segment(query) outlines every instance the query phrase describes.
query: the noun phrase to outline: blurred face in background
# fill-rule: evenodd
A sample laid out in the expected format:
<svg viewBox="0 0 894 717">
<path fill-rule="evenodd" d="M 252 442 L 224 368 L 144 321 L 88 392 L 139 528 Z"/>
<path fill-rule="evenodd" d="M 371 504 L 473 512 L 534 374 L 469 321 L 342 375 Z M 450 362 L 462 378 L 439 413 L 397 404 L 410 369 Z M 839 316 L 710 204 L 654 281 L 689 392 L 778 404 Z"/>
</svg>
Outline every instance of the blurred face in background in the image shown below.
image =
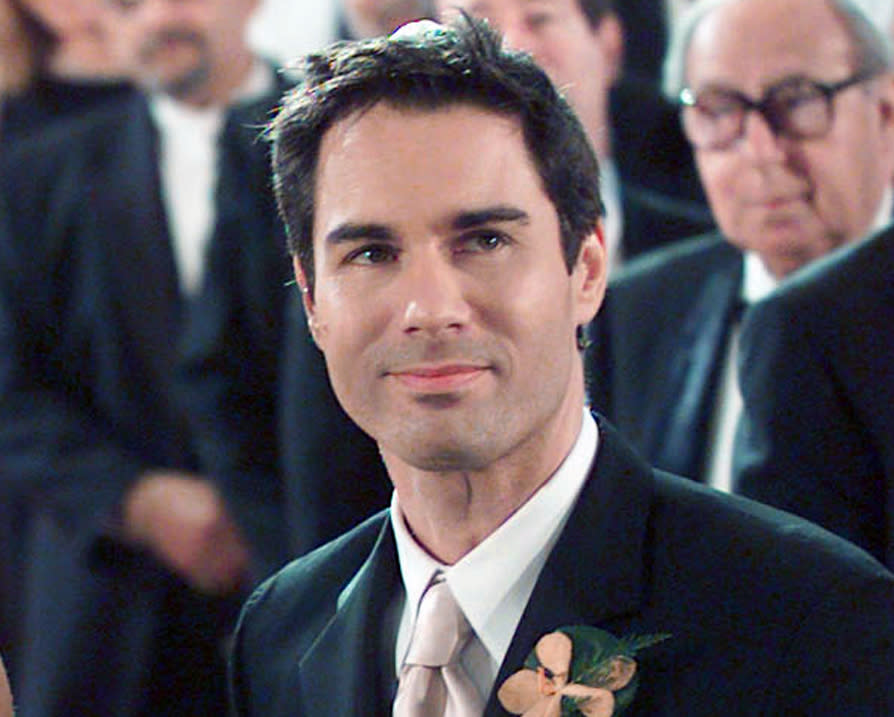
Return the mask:
<svg viewBox="0 0 894 717">
<path fill-rule="evenodd" d="M 106 10 L 104 0 L 18 0 L 19 6 L 38 20 L 54 35 L 61 37 L 65 37 L 95 30 Z M 16 4 L 15 0 L 12 5 Z"/>
<path fill-rule="evenodd" d="M 364 38 L 390 34 L 398 27 L 410 21 L 430 16 L 432 12 L 430 0 L 342 0 L 342 8 L 344 16 L 353 37 Z"/>
<path fill-rule="evenodd" d="M 441 17 L 447 18 L 459 8 L 473 16 L 486 18 L 501 31 L 508 46 L 530 53 L 572 105 L 587 131 L 598 155 L 605 156 L 609 150 L 608 92 L 619 75 L 623 51 L 623 35 L 619 19 L 613 14 L 604 15 L 596 27 L 592 25 L 577 0 L 438 0 L 437 8 Z"/>
<path fill-rule="evenodd" d="M 865 236 L 873 227 L 894 166 L 894 90 L 890 74 L 860 81 L 852 44 L 843 22 L 827 3 L 814 0 L 743 0 L 722 5 L 700 22 L 693 35 L 686 60 L 688 86 L 697 99 L 737 92 L 754 101 L 764 97 L 769 87 L 783 88 L 803 79 L 830 85 L 852 79 L 857 80 L 831 96 L 828 130 L 811 137 L 795 137 L 771 127 L 765 116 L 755 111 L 745 112 L 740 136 L 721 147 L 703 147 L 691 136 L 698 168 L 716 220 L 727 238 L 742 249 L 757 252 L 772 275 L 781 277 L 841 245 Z M 684 120 L 699 115 L 696 108 L 684 108 Z M 803 111 L 807 105 L 787 98 L 790 107 Z M 714 100 L 707 105 L 722 113 L 725 103 Z M 810 106 L 821 113 L 824 107 L 821 99 Z"/>
<path fill-rule="evenodd" d="M 104 0 L 112 7 L 112 23 L 122 59 L 126 59 L 135 80 L 147 89 L 167 94 L 183 100 L 201 104 L 214 100 L 222 85 L 229 86 L 228 78 L 251 62 L 251 56 L 245 41 L 247 23 L 256 6 L 256 0 Z"/>
</svg>

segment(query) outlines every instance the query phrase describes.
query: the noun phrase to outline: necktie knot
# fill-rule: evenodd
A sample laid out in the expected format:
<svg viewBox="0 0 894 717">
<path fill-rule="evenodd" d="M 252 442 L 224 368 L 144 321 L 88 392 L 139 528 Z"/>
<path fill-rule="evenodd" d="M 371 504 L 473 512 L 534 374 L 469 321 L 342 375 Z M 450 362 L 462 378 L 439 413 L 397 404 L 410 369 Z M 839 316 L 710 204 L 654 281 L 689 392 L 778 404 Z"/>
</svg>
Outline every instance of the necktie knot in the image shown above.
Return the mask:
<svg viewBox="0 0 894 717">
<path fill-rule="evenodd" d="M 429 667 L 442 667 L 455 662 L 470 636 L 471 629 L 469 624 L 454 598 L 446 582 L 441 578 L 436 578 L 427 589 L 421 600 L 414 630 L 405 664 Z"/>
<path fill-rule="evenodd" d="M 472 636 L 472 630 L 443 577 L 439 575 L 434 578 L 422 596 L 408 652 L 401 671 L 393 713 L 397 717 L 479 717 L 483 710 L 483 701 L 459 661 L 462 651 Z"/>
</svg>

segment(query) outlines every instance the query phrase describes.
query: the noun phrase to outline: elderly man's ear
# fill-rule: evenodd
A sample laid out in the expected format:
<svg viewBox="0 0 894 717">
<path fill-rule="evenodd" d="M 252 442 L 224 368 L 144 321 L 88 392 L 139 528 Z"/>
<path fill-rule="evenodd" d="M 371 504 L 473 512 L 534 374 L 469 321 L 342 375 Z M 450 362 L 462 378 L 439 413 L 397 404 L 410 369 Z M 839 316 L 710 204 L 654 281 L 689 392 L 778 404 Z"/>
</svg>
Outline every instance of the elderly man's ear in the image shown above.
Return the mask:
<svg viewBox="0 0 894 717">
<path fill-rule="evenodd" d="M 606 75 L 610 80 L 610 84 L 614 84 L 619 80 L 623 67 L 625 44 L 623 26 L 620 19 L 615 12 L 609 12 L 601 20 L 598 25 L 593 31 L 598 37 L 607 69 Z"/>
</svg>

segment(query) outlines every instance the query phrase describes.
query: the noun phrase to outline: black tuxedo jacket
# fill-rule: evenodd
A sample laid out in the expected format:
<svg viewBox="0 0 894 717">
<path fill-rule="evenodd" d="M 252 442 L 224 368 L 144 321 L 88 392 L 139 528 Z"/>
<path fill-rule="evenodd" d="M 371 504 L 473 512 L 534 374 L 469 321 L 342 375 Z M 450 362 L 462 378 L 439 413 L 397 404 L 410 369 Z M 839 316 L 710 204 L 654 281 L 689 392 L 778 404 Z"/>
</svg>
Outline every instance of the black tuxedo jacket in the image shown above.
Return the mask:
<svg viewBox="0 0 894 717">
<path fill-rule="evenodd" d="M 751 309 L 743 326 L 740 355 L 740 379 L 744 403 L 736 453 L 735 490 L 798 513 L 861 545 L 889 566 L 894 568 L 894 333 L 894 228 L 817 264 L 784 283 L 772 297 Z"/>
<path fill-rule="evenodd" d="M 894 577 L 862 551 L 808 523 L 740 498 L 726 496 L 648 468 L 604 421 L 600 421 L 600 445 L 592 472 L 563 532 L 545 564 L 498 675 L 497 685 L 520 668 L 539 637 L 563 625 L 593 625 L 619 635 L 671 632 L 672 637 L 638 655 L 640 686 L 628 715 L 693 717 L 838 714 L 876 716 L 894 711 Z M 232 661 L 232 686 L 237 716 L 264 716 L 390 714 L 389 702 L 394 685 L 393 648 L 383 637 L 383 617 L 400 584 L 396 548 L 386 512 L 323 548 L 291 564 L 261 587 L 246 604 L 237 630 Z M 484 714 L 490 717 L 506 715 L 492 693 Z"/>
<path fill-rule="evenodd" d="M 715 397 L 723 361 L 740 294 L 743 270 L 742 254 L 716 234 L 683 242 L 655 253 L 625 267 L 610 282 L 606 299 L 590 328 L 591 345 L 587 352 L 586 369 L 592 406 L 606 415 L 654 466 L 687 477 L 702 480 Z"/>
<path fill-rule="evenodd" d="M 9 212 L 10 240 L 4 244 L 0 274 L 0 468 L 2 500 L 26 503 L 29 519 L 24 641 L 17 695 L 22 716 L 161 714 L 179 700 L 198 713 L 219 713 L 225 702 L 224 676 L 216 654 L 221 633 L 231 627 L 237 601 L 209 600 L 193 592 L 152 558 L 116 539 L 120 501 L 141 473 L 150 468 L 197 470 L 198 462 L 186 405 L 177 377 L 179 359 L 176 347 L 185 314 L 161 195 L 156 132 L 143 96 L 134 95 L 130 100 L 53 129 L 4 155 L 5 164 L 0 181 Z"/>
</svg>

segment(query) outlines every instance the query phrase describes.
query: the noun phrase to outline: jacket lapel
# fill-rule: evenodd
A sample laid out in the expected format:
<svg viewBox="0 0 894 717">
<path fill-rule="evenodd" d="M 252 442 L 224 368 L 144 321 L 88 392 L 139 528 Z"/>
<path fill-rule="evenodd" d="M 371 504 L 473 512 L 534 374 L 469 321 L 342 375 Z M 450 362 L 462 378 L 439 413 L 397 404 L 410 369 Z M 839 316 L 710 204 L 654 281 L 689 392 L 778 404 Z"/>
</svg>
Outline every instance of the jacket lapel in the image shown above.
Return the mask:
<svg viewBox="0 0 894 717">
<path fill-rule="evenodd" d="M 343 593 L 335 614 L 298 665 L 303 714 L 314 715 L 383 714 L 390 713 L 394 675 L 388 655 L 393 659 L 393 652 L 386 649 L 393 635 L 383 636 L 383 624 L 399 583 L 399 572 L 395 545 L 390 521 L 386 520 L 369 558 Z M 286 707 L 276 714 L 294 714 L 294 710 Z"/>
<path fill-rule="evenodd" d="M 654 464 L 666 470 L 696 478 L 702 473 L 706 444 L 704 439 L 708 434 L 717 385 L 742 279 L 742 261 L 738 254 L 728 271 L 716 272 L 709 275 L 682 328 L 680 335 L 679 350 L 674 353 L 668 373 L 665 394 L 655 402 L 659 409 L 651 415 L 644 433 L 655 444 L 645 447 L 646 455 L 654 456 Z"/>
<path fill-rule="evenodd" d="M 583 625 L 598 626 L 614 618 L 635 612 L 640 604 L 643 588 L 644 544 L 653 488 L 650 469 L 630 451 L 612 428 L 598 417 L 600 434 L 598 451 L 594 466 L 565 528 L 543 569 L 502 664 L 485 713 L 487 717 L 507 715 L 497 701 L 496 692 L 505 679 L 518 670 L 540 637 L 564 625 Z"/>
</svg>

